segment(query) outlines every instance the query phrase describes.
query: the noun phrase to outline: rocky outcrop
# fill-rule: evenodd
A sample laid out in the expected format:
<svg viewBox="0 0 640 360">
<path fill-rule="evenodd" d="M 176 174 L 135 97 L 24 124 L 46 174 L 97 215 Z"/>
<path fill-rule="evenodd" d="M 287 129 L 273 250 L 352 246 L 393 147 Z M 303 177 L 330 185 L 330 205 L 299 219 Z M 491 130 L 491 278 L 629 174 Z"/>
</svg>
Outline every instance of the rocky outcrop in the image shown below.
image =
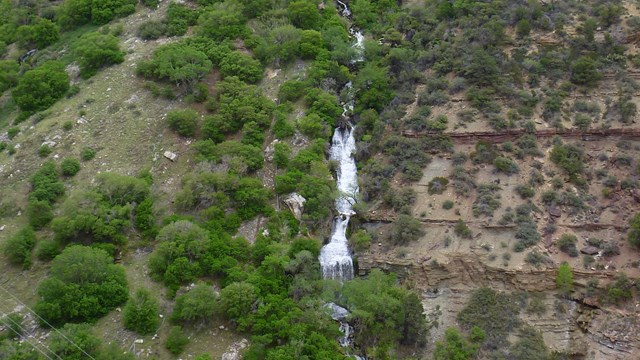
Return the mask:
<svg viewBox="0 0 640 360">
<path fill-rule="evenodd" d="M 389 257 L 376 256 L 365 254 L 358 256 L 358 270 L 361 276 L 367 273 L 372 269 L 377 268 L 395 273 L 403 279 L 408 281 L 418 287 L 424 289 L 457 284 L 474 284 L 478 286 L 505 287 L 517 290 L 532 291 L 555 290 L 555 285 L 556 269 L 547 267 L 538 269 L 529 267 L 518 269 L 510 269 L 494 267 L 484 263 L 476 257 L 466 254 L 449 255 L 447 262 L 435 263 L 426 258 L 419 261 Z M 614 272 L 600 272 L 596 273 L 575 269 L 574 274 L 574 280 L 577 286 L 584 286 L 589 279 L 599 279 L 608 280 L 616 276 Z"/>
<path fill-rule="evenodd" d="M 295 218 L 300 221 L 302 218 L 302 214 L 304 209 L 304 205 L 306 201 L 304 197 L 299 194 L 294 192 L 286 196 L 283 201 L 292 212 Z"/>
</svg>

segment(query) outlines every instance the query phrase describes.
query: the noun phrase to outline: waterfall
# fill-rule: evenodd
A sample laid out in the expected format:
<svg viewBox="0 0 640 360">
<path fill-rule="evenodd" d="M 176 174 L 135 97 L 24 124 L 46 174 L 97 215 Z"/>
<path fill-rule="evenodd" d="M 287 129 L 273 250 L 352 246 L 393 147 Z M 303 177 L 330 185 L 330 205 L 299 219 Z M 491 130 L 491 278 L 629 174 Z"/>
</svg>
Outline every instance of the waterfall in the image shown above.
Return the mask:
<svg viewBox="0 0 640 360">
<path fill-rule="evenodd" d="M 354 275 L 353 263 L 349 249 L 346 233 L 350 218 L 354 214 L 353 207 L 356 201 L 358 191 L 357 172 L 354 156 L 356 148 L 353 134 L 355 127 L 350 125 L 345 128 L 336 127 L 332 140 L 330 158 L 338 163 L 337 176 L 337 186 L 339 193 L 335 206 L 339 215 L 334 220 L 332 234 L 329 243 L 322 248 L 319 258 L 324 278 L 328 279 L 347 280 L 352 279 Z M 350 27 L 349 32 L 355 39 L 353 46 L 357 54 L 352 63 L 363 61 L 364 35 L 356 27 Z M 343 107 L 342 117 L 347 117 L 354 107 L 352 88 L 352 83 L 348 82 L 344 87 L 347 98 Z M 337 0 L 338 5 L 342 8 L 341 14 L 345 17 L 351 17 L 351 12 L 344 2 Z"/>
<path fill-rule="evenodd" d="M 348 245 L 346 233 L 350 217 L 354 214 L 353 207 L 358 190 L 356 165 L 353 156 L 355 149 L 355 140 L 353 136 L 353 127 L 346 129 L 336 128 L 332 140 L 330 159 L 336 161 L 339 165 L 337 171 L 337 186 L 339 193 L 335 205 L 339 215 L 335 218 L 330 242 L 323 247 L 319 259 L 323 273 L 323 277 L 327 279 L 348 280 L 353 278 L 354 272 L 352 260 Z"/>
<path fill-rule="evenodd" d="M 353 263 L 349 249 L 346 233 L 351 215 L 355 214 L 353 207 L 356 202 L 358 192 L 357 169 L 354 157 L 356 149 L 354 134 L 355 127 L 350 123 L 345 127 L 336 127 L 331 142 L 330 159 L 338 163 L 336 174 L 337 187 L 339 194 L 334 204 L 339 215 L 334 219 L 330 241 L 321 250 L 319 258 L 323 274 L 323 278 L 343 281 L 352 279 L 354 275 Z M 341 346 L 347 348 L 352 345 L 352 326 L 346 321 L 350 311 L 333 303 L 329 303 L 325 305 L 329 310 L 333 319 L 340 322 L 340 330 L 343 335 L 339 340 Z M 364 60 L 364 35 L 357 28 L 352 26 L 349 30 L 350 36 L 356 40 L 352 47 L 357 51 L 355 57 L 350 61 L 353 64 Z M 344 86 L 342 93 L 346 94 L 347 98 L 343 106 L 342 118 L 347 118 L 354 109 L 354 99 L 351 81 Z M 343 17 L 350 18 L 352 14 L 346 3 L 337 0 Z M 355 355 L 351 356 L 357 360 L 367 359 Z"/>
</svg>

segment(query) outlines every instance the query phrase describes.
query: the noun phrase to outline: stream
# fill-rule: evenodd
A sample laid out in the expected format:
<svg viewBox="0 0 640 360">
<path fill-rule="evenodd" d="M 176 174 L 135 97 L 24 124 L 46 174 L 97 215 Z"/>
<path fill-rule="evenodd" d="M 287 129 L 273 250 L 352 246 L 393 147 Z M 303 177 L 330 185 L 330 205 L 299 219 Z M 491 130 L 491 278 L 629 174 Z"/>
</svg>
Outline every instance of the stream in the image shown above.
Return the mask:
<svg viewBox="0 0 640 360">
<path fill-rule="evenodd" d="M 332 233 L 329 241 L 321 250 L 319 258 L 324 278 L 337 280 L 341 282 L 352 279 L 354 275 L 353 262 L 346 235 L 350 217 L 355 214 L 353 207 L 356 202 L 358 191 L 357 169 L 354 157 L 356 149 L 354 134 L 355 126 L 349 121 L 347 126 L 335 128 L 332 139 L 329 159 L 335 161 L 338 165 L 336 172 L 336 179 L 339 195 L 335 202 L 335 208 L 338 214 L 333 222 Z M 334 303 L 324 305 L 329 309 L 333 319 L 340 322 L 340 329 L 343 335 L 339 340 L 341 346 L 349 348 L 352 344 L 352 328 L 346 320 L 350 312 L 346 309 L 341 307 Z M 353 46 L 357 53 L 350 63 L 356 63 L 364 60 L 364 34 L 352 25 L 349 29 L 350 36 L 355 39 Z M 350 113 L 354 107 L 354 99 L 351 81 L 344 86 L 341 93 L 347 93 L 347 99 L 343 107 L 342 117 L 348 119 Z M 341 15 L 346 18 L 351 18 L 351 11 L 344 2 L 337 0 Z M 352 356 L 358 360 L 362 357 Z"/>
</svg>

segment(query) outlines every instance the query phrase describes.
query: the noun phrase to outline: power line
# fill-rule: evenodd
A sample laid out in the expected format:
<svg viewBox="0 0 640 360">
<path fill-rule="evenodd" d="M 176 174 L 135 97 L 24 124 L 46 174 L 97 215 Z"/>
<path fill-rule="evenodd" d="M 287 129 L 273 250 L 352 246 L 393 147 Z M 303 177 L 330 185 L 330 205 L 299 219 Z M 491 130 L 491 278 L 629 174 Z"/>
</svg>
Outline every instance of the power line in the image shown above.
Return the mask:
<svg viewBox="0 0 640 360">
<path fill-rule="evenodd" d="M 0 284 L 0 289 L 1 289 L 8 294 L 15 300 L 22 305 L 31 312 L 43 322 L 49 326 L 53 330 L 56 332 L 82 352 L 82 353 L 88 357 L 92 360 L 97 360 L 83 349 L 61 332 L 44 319 L 28 306 L 18 298 L 1 285 Z"/>
<path fill-rule="evenodd" d="M 31 338 L 34 339 L 37 343 L 41 345 L 54 355 L 60 360 L 62 360 L 62 358 L 39 340 L 34 337 L 33 335 L 29 334 L 26 330 L 22 325 L 23 324 L 18 323 L 9 316 L 7 316 L 4 318 L 10 321 L 19 328 L 22 333 L 26 333 L 27 337 L 23 339 L 35 349 L 43 355 L 50 360 L 54 360 L 50 356 L 37 346 L 32 343 L 27 339 Z M 11 329 L 15 334 L 15 330 Z M 19 334 L 16 333 L 16 335 L 21 335 Z"/>
</svg>

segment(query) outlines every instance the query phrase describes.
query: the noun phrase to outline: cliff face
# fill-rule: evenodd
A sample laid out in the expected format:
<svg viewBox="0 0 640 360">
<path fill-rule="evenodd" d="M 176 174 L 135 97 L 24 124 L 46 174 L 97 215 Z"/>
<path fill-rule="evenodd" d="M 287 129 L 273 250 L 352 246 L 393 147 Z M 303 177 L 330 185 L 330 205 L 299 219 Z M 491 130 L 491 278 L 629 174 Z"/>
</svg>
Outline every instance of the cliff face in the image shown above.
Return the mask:
<svg viewBox="0 0 640 360">
<path fill-rule="evenodd" d="M 640 315 L 636 310 L 636 304 L 624 309 L 602 307 L 591 300 L 582 298 L 566 299 L 557 297 L 555 284 L 556 270 L 551 268 L 536 268 L 508 269 L 493 267 L 484 263 L 474 256 L 465 254 L 448 255 L 448 262 L 442 261 L 438 263 L 426 260 L 420 262 L 377 255 L 367 254 L 358 257 L 358 269 L 361 276 L 376 268 L 396 273 L 402 281 L 416 288 L 423 296 L 423 304 L 428 314 L 438 313 L 436 320 L 439 326 L 432 328 L 431 343 L 438 341 L 447 327 L 456 326 L 455 316 L 466 304 L 471 294 L 475 289 L 485 286 L 511 292 L 543 292 L 545 313 L 535 315 L 522 311 L 521 319 L 541 331 L 546 343 L 552 350 L 571 354 L 574 358 L 599 360 L 612 359 L 626 360 L 637 359 L 640 355 Z M 596 273 L 578 270 L 574 274 L 575 285 L 579 290 L 591 279 L 600 279 L 602 284 L 616 276 L 613 271 Z"/>
</svg>

